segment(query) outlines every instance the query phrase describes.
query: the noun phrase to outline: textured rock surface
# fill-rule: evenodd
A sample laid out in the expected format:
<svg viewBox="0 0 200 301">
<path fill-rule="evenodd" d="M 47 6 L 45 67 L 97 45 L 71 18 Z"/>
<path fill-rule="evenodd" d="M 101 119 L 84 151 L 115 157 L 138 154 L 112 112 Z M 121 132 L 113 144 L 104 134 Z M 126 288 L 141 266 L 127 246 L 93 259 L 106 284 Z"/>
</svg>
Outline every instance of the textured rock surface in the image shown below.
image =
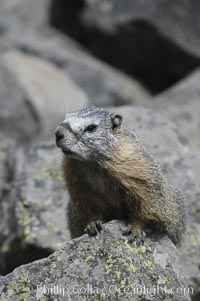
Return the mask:
<svg viewBox="0 0 200 301">
<path fill-rule="evenodd" d="M 17 150 L 17 146 L 14 140 L 0 133 L 0 142 L 1 140 L 0 147 L 0 273 L 7 270 L 7 262 L 5 258 L 6 254 L 9 250 L 10 243 L 13 239 L 13 235 L 11 223 L 11 214 L 13 206 L 12 189 L 12 183 L 16 169 L 16 158 L 15 158 Z"/>
<path fill-rule="evenodd" d="M 12 179 L 15 168 L 15 153 L 16 145 L 14 140 L 0 133 L 0 142 L 1 140 L 0 149 L 0 198 L 3 198 L 3 196 L 9 189 L 9 183 Z"/>
<path fill-rule="evenodd" d="M 4 193 L 0 203 L 0 210 L 1 218 L 0 227 L 1 231 L 0 238 L 0 274 L 5 274 L 11 271 L 18 266 L 41 258 L 46 257 L 66 242 L 70 240 L 67 226 L 65 209 L 66 209 L 68 198 L 60 170 L 61 157 L 53 143 L 43 143 L 33 147 L 26 157 L 22 152 L 16 154 L 18 162 L 14 165 L 9 156 L 9 162 L 12 167 L 11 172 L 11 178 L 4 187 Z"/>
<path fill-rule="evenodd" d="M 56 148 L 54 144 L 41 144 L 43 145 L 34 146 L 29 153 L 25 160 L 22 172 L 19 176 L 18 187 L 18 198 L 15 209 L 16 219 L 16 230 L 18 237 L 27 247 L 33 245 L 41 249 L 47 249 L 51 252 L 55 250 L 69 240 L 69 234 L 67 230 L 65 211 L 66 209 L 68 197 L 64 187 L 64 182 L 61 171 L 61 155 Z"/>
<path fill-rule="evenodd" d="M 166 116 L 172 121 L 176 124 L 179 130 L 178 134 L 181 141 L 184 145 L 193 145 L 200 148 L 200 118 L 199 120 L 200 112 L 200 89 L 199 85 L 200 79 L 200 69 L 198 69 L 190 75 L 173 87 L 160 95 L 151 102 L 150 107 L 162 113 Z"/>
<path fill-rule="evenodd" d="M 185 293 L 176 293 L 177 289 L 186 287 L 178 267 L 178 261 L 175 248 L 168 238 L 148 238 L 144 244 L 138 247 L 135 243 L 131 244 L 120 234 L 123 226 L 114 222 L 105 225 L 103 233 L 96 239 L 91 239 L 86 235 L 70 242 L 63 248 L 57 251 L 48 258 L 18 268 L 11 274 L 3 278 L 0 277 L 0 286 L 1 300 L 37 300 L 79 300 L 164 300 L 190 300 L 189 296 Z M 153 289 L 147 293 L 145 288 Z M 152 290 L 159 290 L 156 292 Z"/>
</svg>

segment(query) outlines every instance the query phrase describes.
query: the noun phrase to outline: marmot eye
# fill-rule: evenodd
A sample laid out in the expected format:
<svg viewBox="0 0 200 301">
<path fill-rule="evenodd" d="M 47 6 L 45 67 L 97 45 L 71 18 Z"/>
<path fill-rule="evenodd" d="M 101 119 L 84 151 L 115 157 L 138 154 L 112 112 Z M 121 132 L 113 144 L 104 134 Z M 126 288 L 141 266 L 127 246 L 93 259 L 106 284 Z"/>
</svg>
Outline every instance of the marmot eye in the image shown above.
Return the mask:
<svg viewBox="0 0 200 301">
<path fill-rule="evenodd" d="M 85 128 L 85 132 L 93 132 L 97 127 L 97 125 L 93 124 L 90 125 Z"/>
</svg>

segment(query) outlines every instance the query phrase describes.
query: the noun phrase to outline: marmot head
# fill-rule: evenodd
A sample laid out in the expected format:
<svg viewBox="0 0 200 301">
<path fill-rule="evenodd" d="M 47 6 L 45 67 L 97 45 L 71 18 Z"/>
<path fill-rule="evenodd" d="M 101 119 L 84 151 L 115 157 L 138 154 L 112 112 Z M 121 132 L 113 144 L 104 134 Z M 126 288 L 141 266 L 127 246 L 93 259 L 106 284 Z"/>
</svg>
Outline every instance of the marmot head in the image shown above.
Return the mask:
<svg viewBox="0 0 200 301">
<path fill-rule="evenodd" d="M 63 152 L 67 156 L 81 160 L 100 160 L 104 157 L 108 157 L 111 150 L 116 146 L 117 140 L 116 134 L 120 129 L 122 121 L 122 117 L 118 114 L 114 113 L 109 113 L 103 109 L 92 106 L 88 106 L 80 110 L 72 112 L 66 114 L 64 121 L 57 127 L 55 132 L 56 138 L 56 144 Z"/>
</svg>

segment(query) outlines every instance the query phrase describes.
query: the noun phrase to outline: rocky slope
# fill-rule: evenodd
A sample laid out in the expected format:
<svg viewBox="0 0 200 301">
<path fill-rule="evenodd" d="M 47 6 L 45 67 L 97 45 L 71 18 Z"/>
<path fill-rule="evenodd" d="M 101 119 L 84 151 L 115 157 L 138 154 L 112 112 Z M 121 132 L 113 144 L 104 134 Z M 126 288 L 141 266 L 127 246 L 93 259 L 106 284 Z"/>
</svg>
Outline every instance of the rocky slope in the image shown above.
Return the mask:
<svg viewBox="0 0 200 301">
<path fill-rule="evenodd" d="M 199 79 L 200 75 L 198 46 L 199 42 L 199 28 L 196 16 L 199 6 L 195 1 L 175 1 L 170 5 L 165 1 L 156 0 L 147 6 L 147 1 L 101 1 L 77 0 L 59 1 L 3 0 L 0 4 L 0 194 L 0 300 L 83 300 L 161 300 L 199 300 L 200 296 L 200 209 L 199 205 L 200 191 L 199 170 L 200 166 Z M 187 231 L 181 248 L 176 249 L 167 237 L 147 237 L 143 245 L 129 244 L 120 233 L 123 225 L 116 221 L 105 225 L 105 231 L 96 239 L 89 239 L 86 235 L 71 242 L 67 225 L 65 210 L 68 199 L 60 169 L 61 155 L 54 145 L 54 129 L 63 118 L 66 111 L 81 107 L 89 103 L 107 107 L 122 114 L 125 125 L 137 134 L 160 163 L 164 173 L 172 185 L 183 190 L 187 199 Z M 162 289 L 154 295 L 143 291 L 139 294 L 133 295 L 135 288 L 153 287 L 157 285 L 162 288 L 167 287 L 168 291 L 164 296 Z M 98 58 L 94 58 L 85 49 L 70 38 L 49 27 L 49 22 L 83 44 Z M 56 294 L 47 289 L 58 284 L 61 293 Z M 76 285 L 82 288 L 81 292 L 66 291 Z M 170 291 L 172 287 L 185 289 L 176 290 Z M 99 289 L 91 293 L 91 287 Z M 63 296 L 63 287 L 67 295 Z"/>
</svg>

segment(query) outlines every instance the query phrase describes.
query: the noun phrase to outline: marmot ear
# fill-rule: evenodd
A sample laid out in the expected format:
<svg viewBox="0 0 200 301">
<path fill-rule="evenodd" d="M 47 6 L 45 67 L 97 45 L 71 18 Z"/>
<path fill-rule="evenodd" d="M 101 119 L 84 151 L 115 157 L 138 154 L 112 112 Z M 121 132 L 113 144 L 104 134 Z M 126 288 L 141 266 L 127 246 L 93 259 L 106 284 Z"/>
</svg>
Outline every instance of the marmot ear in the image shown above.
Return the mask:
<svg viewBox="0 0 200 301">
<path fill-rule="evenodd" d="M 111 113 L 110 117 L 111 119 L 111 125 L 112 129 L 119 128 L 121 126 L 122 120 L 122 116 L 116 113 Z"/>
</svg>

